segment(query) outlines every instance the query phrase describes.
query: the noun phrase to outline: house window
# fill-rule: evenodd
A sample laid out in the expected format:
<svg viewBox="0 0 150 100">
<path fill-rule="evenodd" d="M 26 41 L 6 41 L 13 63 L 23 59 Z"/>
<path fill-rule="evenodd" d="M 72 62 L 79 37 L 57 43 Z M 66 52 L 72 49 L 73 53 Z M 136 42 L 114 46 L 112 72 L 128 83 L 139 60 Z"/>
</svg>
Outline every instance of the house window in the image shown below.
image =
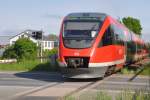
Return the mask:
<svg viewBox="0 0 150 100">
<path fill-rule="evenodd" d="M 51 47 L 54 48 L 54 42 L 51 42 Z"/>
<path fill-rule="evenodd" d="M 54 42 L 54 46 L 55 48 L 58 47 L 58 42 Z"/>
<path fill-rule="evenodd" d="M 47 41 L 45 41 L 45 47 L 47 47 Z"/>
<path fill-rule="evenodd" d="M 48 42 L 48 47 L 51 47 L 51 42 Z"/>
<path fill-rule="evenodd" d="M 24 35 L 21 35 L 21 38 L 24 38 Z"/>
</svg>

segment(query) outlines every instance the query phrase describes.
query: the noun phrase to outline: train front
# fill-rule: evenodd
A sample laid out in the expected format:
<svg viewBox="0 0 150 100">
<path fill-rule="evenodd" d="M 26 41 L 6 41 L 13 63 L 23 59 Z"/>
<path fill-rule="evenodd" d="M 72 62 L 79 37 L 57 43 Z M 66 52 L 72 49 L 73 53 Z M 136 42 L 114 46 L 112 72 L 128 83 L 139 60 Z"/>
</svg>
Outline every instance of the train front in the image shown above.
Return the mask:
<svg viewBox="0 0 150 100">
<path fill-rule="evenodd" d="M 95 64 L 92 62 L 93 54 L 95 53 L 95 49 L 96 49 L 94 46 L 96 37 L 97 37 L 105 17 L 106 16 L 102 14 L 90 13 L 72 13 L 65 17 L 65 18 L 62 24 L 59 41 L 59 57 L 58 59 L 62 74 L 66 77 L 73 78 L 96 78 L 101 77 L 105 74 L 106 68 L 107 67 L 100 67 Z"/>
</svg>

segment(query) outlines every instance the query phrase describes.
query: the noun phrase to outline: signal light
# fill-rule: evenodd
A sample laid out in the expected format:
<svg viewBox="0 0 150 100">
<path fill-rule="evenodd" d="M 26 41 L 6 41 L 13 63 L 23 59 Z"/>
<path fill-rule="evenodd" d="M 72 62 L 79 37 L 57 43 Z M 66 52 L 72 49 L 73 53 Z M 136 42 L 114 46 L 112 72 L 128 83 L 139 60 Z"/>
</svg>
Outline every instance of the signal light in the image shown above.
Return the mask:
<svg viewBox="0 0 150 100">
<path fill-rule="evenodd" d="M 44 32 L 40 31 L 35 31 L 37 32 L 32 32 L 32 37 L 39 40 L 42 39 L 42 33 Z"/>
</svg>

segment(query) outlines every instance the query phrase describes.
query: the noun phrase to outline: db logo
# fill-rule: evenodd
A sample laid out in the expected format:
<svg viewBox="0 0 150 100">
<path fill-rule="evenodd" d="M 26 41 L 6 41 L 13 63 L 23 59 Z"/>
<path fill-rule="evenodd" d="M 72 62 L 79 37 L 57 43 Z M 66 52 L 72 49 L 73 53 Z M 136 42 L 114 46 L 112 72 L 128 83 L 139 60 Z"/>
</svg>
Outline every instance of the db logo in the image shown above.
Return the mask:
<svg viewBox="0 0 150 100">
<path fill-rule="evenodd" d="M 118 52 L 120 56 L 121 55 L 123 54 L 123 50 L 121 49 L 120 48 Z"/>
<path fill-rule="evenodd" d="M 75 56 L 79 56 L 79 52 L 75 52 L 74 55 Z"/>
</svg>

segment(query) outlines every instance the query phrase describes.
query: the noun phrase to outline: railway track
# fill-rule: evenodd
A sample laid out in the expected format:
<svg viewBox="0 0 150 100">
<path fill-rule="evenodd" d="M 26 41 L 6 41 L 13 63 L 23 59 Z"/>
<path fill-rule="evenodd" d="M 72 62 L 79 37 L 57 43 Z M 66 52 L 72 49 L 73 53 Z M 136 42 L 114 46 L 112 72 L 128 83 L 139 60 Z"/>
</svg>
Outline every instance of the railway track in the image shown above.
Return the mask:
<svg viewBox="0 0 150 100">
<path fill-rule="evenodd" d="M 96 79 L 92 79 L 90 80 L 66 80 L 62 82 L 51 85 L 42 86 L 38 88 L 23 92 L 23 93 L 16 94 L 13 98 L 15 99 L 13 100 L 20 100 L 20 99 L 24 100 L 28 98 L 30 100 L 34 100 L 34 98 L 41 96 L 39 97 L 43 97 L 42 100 L 43 98 L 48 97 L 48 99 L 46 100 L 53 99 L 51 100 L 57 99 L 55 100 L 62 99 L 63 99 L 63 97 L 71 95 L 80 91 L 94 84 L 96 84 L 94 83 L 100 80 Z M 59 91 L 59 93 L 56 92 Z"/>
<path fill-rule="evenodd" d="M 39 76 L 36 76 L 36 74 L 37 73 L 31 75 L 35 75 L 37 78 L 33 79 L 39 80 L 39 77 L 41 77 L 43 82 L 43 77 L 45 81 L 46 79 L 48 84 L 44 85 L 22 92 L 16 94 L 12 97 L 8 99 L 10 99 L 12 100 L 12 98 L 16 100 L 38 100 L 61 100 L 68 96 L 78 96 L 82 94 L 82 93 L 86 93 L 88 91 L 97 91 L 101 90 L 104 91 L 108 91 L 111 93 L 119 93 L 122 89 L 126 89 L 131 88 L 133 91 L 139 89 L 145 89 L 148 91 L 150 91 L 150 79 L 148 76 L 128 75 L 124 75 L 118 74 L 116 73 L 106 77 L 103 79 L 77 80 L 69 80 L 61 79 L 63 78 L 59 75 L 52 74 L 52 75 L 42 73 L 45 75 L 39 74 L 37 74 Z M 28 82 L 25 80 L 31 81 L 32 79 L 31 79 L 29 80 L 25 78 L 27 77 L 21 78 L 9 76 L 7 76 L 11 78 L 6 78 L 6 76 L 4 75 L 0 75 L 1 76 L 0 80 L 0 84 L 4 83 L 2 81 L 9 81 L 11 84 L 11 80 L 15 79 L 15 82 L 19 81 Z M 58 76 L 56 80 L 55 81 L 51 80 L 48 79 L 53 78 L 56 76 Z M 145 60 L 148 62 L 150 61 L 150 60 Z M 28 76 L 26 75 L 20 75 L 23 76 Z M 17 83 L 16 86 L 18 86 Z M 44 77 L 47 76 L 46 78 Z M 28 83 L 23 83 L 26 84 Z M 39 83 L 34 83 L 37 84 Z M 143 63 L 145 63 L 144 61 Z M 5 100 L 7 100 L 6 98 Z M 29 75 L 30 77 L 30 74 Z"/>
<path fill-rule="evenodd" d="M 38 98 L 46 100 L 63 100 L 64 98 L 65 97 L 73 95 L 77 93 L 80 93 L 87 90 L 88 89 L 95 88 L 93 87 L 103 83 L 103 82 L 108 79 L 113 75 L 109 76 L 108 76 L 103 79 L 93 79 L 83 80 L 79 79 L 73 80 L 65 80 L 62 82 L 57 83 L 43 86 L 39 87 L 35 89 L 31 89 L 31 90 L 16 94 L 13 98 L 15 100 L 24 100 L 28 99 L 29 100 L 33 100 Z"/>
<path fill-rule="evenodd" d="M 147 90 L 150 90 L 150 89 L 146 87 L 148 87 L 148 83 L 149 79 L 148 77 L 137 77 L 132 80 L 132 82 L 130 81 L 131 82 L 127 81 L 133 76 L 127 76 L 114 74 L 110 76 L 105 78 L 102 80 L 93 80 L 89 82 L 83 81 L 67 81 L 56 83 L 49 85 L 42 86 L 38 88 L 23 92 L 23 93 L 16 94 L 13 98 L 15 100 L 35 100 L 62 100 L 65 98 L 63 97 L 74 96 L 76 97 L 84 93 L 93 91 L 97 91 L 101 90 L 104 91 L 108 91 L 112 93 L 118 93 L 118 91 L 120 92 L 123 87 L 129 88 L 127 87 L 129 87 L 136 90 L 138 86 L 138 89 L 143 89 L 147 88 Z"/>
</svg>

